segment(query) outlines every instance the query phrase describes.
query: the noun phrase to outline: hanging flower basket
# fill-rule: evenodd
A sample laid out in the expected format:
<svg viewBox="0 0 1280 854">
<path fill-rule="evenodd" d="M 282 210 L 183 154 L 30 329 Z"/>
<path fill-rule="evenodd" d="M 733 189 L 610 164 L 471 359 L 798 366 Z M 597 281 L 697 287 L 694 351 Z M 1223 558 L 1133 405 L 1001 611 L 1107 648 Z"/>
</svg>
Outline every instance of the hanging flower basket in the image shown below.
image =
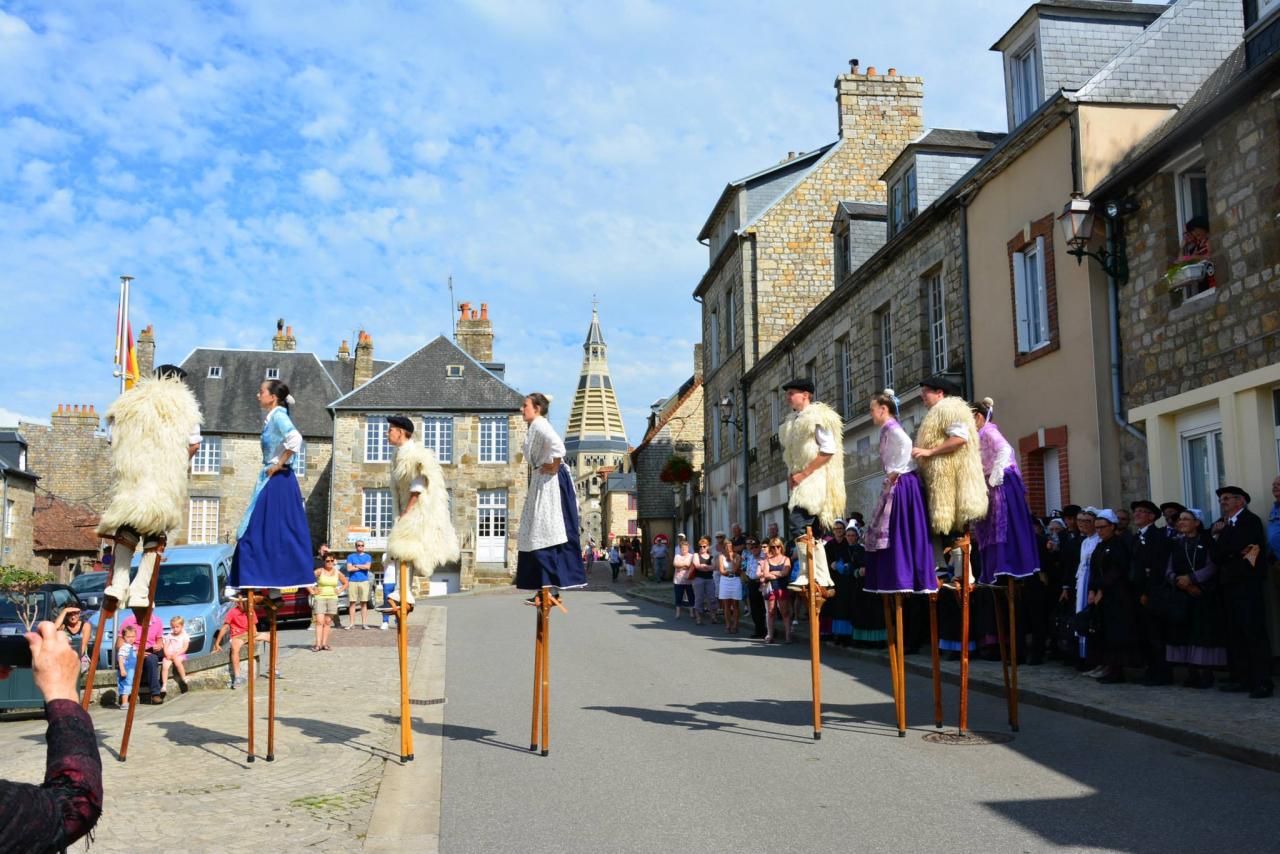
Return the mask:
<svg viewBox="0 0 1280 854">
<path fill-rule="evenodd" d="M 687 458 L 679 456 L 671 456 L 666 462 L 659 475 L 661 481 L 667 483 L 686 483 L 693 478 L 693 465 Z"/>
<path fill-rule="evenodd" d="M 1214 273 L 1214 265 L 1212 261 L 1206 258 L 1197 259 L 1183 259 L 1171 266 L 1166 272 L 1164 276 L 1167 286 L 1171 289 L 1180 288 L 1208 280 Z"/>
</svg>

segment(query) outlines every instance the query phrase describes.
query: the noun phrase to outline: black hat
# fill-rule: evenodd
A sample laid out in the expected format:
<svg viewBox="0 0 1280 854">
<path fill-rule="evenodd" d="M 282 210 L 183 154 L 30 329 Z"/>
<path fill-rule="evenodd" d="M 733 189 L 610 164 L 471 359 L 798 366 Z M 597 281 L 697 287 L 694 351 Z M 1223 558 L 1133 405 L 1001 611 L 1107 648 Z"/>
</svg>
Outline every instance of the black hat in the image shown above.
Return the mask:
<svg viewBox="0 0 1280 854">
<path fill-rule="evenodd" d="M 1061 516 L 1064 518 L 1072 518 L 1079 515 L 1082 509 L 1079 505 L 1069 504 L 1063 507 L 1061 511 Z"/>
<path fill-rule="evenodd" d="M 797 378 L 785 383 L 782 387 L 783 390 L 795 390 L 809 393 L 811 396 L 815 391 L 815 387 L 813 383 L 807 379 L 801 378 Z"/>
<path fill-rule="evenodd" d="M 949 395 L 958 396 L 962 393 L 959 385 L 945 374 L 937 374 L 921 381 L 920 386 L 943 392 Z"/>
<path fill-rule="evenodd" d="M 1148 510 L 1152 513 L 1158 515 L 1161 513 L 1160 508 L 1152 501 L 1148 499 L 1144 499 L 1131 502 L 1130 507 L 1131 512 L 1141 508 Z"/>
<path fill-rule="evenodd" d="M 1237 486 L 1230 485 L 1221 487 L 1216 490 L 1216 496 L 1221 497 L 1224 495 L 1233 495 L 1241 497 L 1247 505 L 1251 500 L 1250 495 L 1244 490 Z"/>
<path fill-rule="evenodd" d="M 156 378 L 165 379 L 169 379 L 174 378 L 185 381 L 187 376 L 187 372 L 179 366 L 171 364 L 163 364 L 153 369 L 153 374 Z"/>
<path fill-rule="evenodd" d="M 392 415 L 387 418 L 387 422 L 389 426 L 393 426 L 399 428 L 404 431 L 411 437 L 414 432 L 413 422 L 409 418 L 399 415 Z"/>
<path fill-rule="evenodd" d="M 1187 508 L 1179 502 L 1173 501 L 1168 501 L 1159 505 L 1159 509 L 1162 513 L 1168 509 L 1173 509 L 1180 513 L 1186 510 Z"/>
</svg>

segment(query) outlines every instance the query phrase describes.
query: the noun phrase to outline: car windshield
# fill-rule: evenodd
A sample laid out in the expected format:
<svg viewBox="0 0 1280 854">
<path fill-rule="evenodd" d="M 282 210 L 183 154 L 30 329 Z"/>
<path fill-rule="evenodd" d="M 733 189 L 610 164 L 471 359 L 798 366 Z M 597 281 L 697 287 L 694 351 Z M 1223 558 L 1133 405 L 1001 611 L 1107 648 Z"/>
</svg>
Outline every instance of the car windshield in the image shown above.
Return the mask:
<svg viewBox="0 0 1280 854">
<path fill-rule="evenodd" d="M 206 564 L 193 564 L 161 563 L 155 600 L 156 606 L 188 605 L 204 603 L 212 600 L 212 568 Z M 131 579 L 137 575 L 137 566 L 131 569 Z"/>
<path fill-rule="evenodd" d="M 19 613 L 18 603 L 26 602 L 33 603 L 36 607 L 32 624 L 39 621 L 47 619 L 48 594 L 42 592 L 35 592 L 22 597 L 17 594 L 7 594 L 0 595 L 0 622 L 19 622 L 24 620 L 27 615 L 24 608 L 24 613 Z"/>
<path fill-rule="evenodd" d="M 71 581 L 70 585 L 80 597 L 86 594 L 101 593 L 105 588 L 108 572 L 91 572 L 79 576 Z"/>
</svg>

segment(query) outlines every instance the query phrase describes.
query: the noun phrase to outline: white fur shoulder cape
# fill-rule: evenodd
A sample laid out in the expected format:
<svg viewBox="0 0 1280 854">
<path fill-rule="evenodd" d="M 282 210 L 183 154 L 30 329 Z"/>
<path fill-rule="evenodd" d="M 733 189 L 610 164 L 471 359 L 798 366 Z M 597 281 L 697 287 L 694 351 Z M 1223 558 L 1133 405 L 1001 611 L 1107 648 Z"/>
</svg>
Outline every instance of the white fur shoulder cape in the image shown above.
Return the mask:
<svg viewBox="0 0 1280 854">
<path fill-rule="evenodd" d="M 459 544 L 449 513 L 447 487 L 442 469 L 433 451 L 412 440 L 396 449 L 393 465 L 393 492 L 397 517 L 388 540 L 386 554 L 389 559 L 410 562 L 418 576 L 429 577 L 434 571 L 459 560 L 460 554 Z M 411 484 L 419 476 L 425 480 L 426 488 L 408 513 L 402 512 L 409 502 Z"/>
</svg>

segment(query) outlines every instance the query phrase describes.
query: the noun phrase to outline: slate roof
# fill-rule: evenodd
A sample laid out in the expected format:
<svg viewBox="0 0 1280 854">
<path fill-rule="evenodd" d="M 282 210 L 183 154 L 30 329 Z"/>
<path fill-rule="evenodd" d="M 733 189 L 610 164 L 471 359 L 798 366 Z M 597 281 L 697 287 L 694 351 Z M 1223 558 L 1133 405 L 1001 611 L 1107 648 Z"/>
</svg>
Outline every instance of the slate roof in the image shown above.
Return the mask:
<svg viewBox="0 0 1280 854">
<path fill-rule="evenodd" d="M 95 530 L 101 518 L 90 510 L 46 495 L 36 495 L 33 519 L 33 551 L 49 551 L 97 553 L 99 540 Z"/>
<path fill-rule="evenodd" d="M 321 363 L 337 387 L 340 394 L 346 394 L 354 390 L 354 378 L 355 362 L 354 357 L 346 360 L 335 359 L 329 360 L 321 360 Z M 373 374 L 376 375 L 395 364 L 391 361 L 381 360 L 373 360 Z"/>
<path fill-rule="evenodd" d="M 996 41 L 989 49 L 995 51 L 1002 50 L 1001 45 L 1011 34 L 1019 29 L 1031 15 L 1052 14 L 1056 11 L 1069 13 L 1090 12 L 1112 18 L 1140 18 L 1145 17 L 1153 20 L 1167 10 L 1168 6 L 1162 3 L 1135 3 L 1128 0 L 1046 0 L 1032 4 Z"/>
<path fill-rule="evenodd" d="M 1073 100 L 1081 102 L 1132 103 L 1182 105 L 1186 103 L 1218 65 L 1239 45 L 1243 35 L 1243 15 L 1240 0 L 1178 0 L 1114 57 L 1072 95 Z"/>
<path fill-rule="evenodd" d="M 746 209 L 740 228 L 757 218 L 800 181 L 837 145 L 837 141 L 748 175 L 729 183 L 715 204 L 698 236 L 699 241 L 708 238 L 729 197 L 739 190 L 745 188 L 748 194 Z"/>
<path fill-rule="evenodd" d="M 925 131 L 909 145 L 925 146 L 941 148 L 952 148 L 988 150 L 1005 137 L 1006 133 L 960 129 L 935 128 Z"/>
<path fill-rule="evenodd" d="M 887 220 L 887 204 L 850 201 L 840 201 L 839 206 L 839 212 L 850 218 L 857 219 L 867 219 L 883 221 Z"/>
<path fill-rule="evenodd" d="M 620 473 L 614 472 L 608 475 L 606 480 L 605 487 L 605 492 L 635 492 L 637 488 L 637 477 L 635 472 Z"/>
<path fill-rule="evenodd" d="M 329 408 L 335 410 L 442 411 L 446 412 L 475 411 L 514 412 L 522 405 L 523 395 L 487 369 L 445 336 L 439 336 L 426 345 L 378 374 L 358 389 L 333 401 Z M 445 374 L 449 365 L 463 365 L 461 378 L 450 378 Z"/>
<path fill-rule="evenodd" d="M 18 432 L 10 430 L 0 431 L 0 468 L 6 475 L 35 481 L 39 478 L 34 472 L 19 467 L 21 452 L 28 445 Z"/>
<path fill-rule="evenodd" d="M 326 407 L 341 391 L 314 353 L 293 351 L 247 350 L 196 348 L 180 364 L 188 373 L 187 381 L 199 400 L 204 418 L 203 432 L 209 434 L 233 433 L 260 434 L 264 420 L 254 395 L 270 367 L 278 369 L 280 379 L 288 385 L 297 402 L 290 409 L 290 416 L 304 437 L 332 438 L 332 418 Z M 211 366 L 221 367 L 221 378 L 208 378 Z"/>
</svg>

